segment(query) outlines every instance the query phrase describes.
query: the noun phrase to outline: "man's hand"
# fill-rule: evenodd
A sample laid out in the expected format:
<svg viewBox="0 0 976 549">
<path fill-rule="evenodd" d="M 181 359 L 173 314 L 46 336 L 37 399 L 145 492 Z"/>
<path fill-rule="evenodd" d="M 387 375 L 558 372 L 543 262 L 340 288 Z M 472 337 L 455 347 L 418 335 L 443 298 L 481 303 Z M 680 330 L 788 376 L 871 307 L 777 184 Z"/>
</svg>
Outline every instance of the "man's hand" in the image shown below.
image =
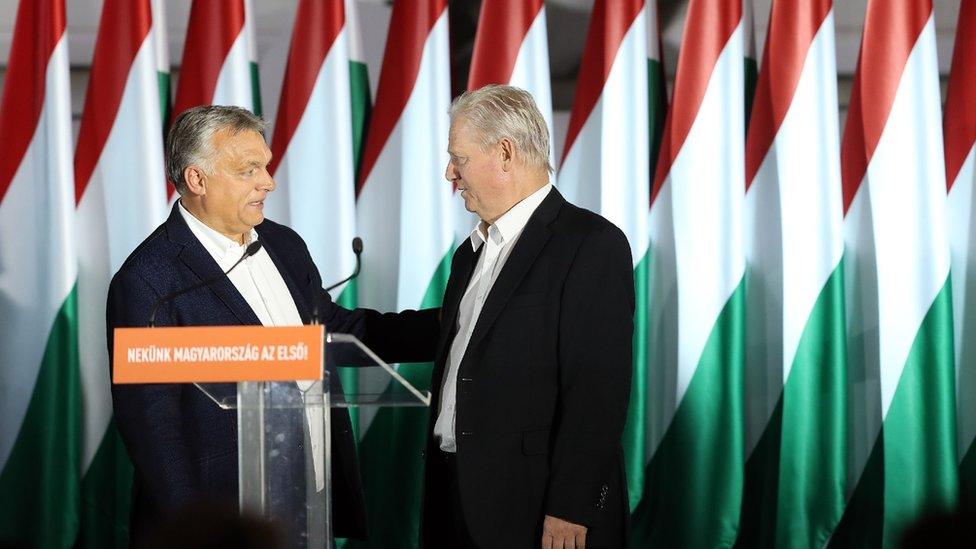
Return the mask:
<svg viewBox="0 0 976 549">
<path fill-rule="evenodd" d="M 584 549 L 587 529 L 585 526 L 575 524 L 546 514 L 544 521 L 542 541 L 541 545 L 543 549 Z"/>
</svg>

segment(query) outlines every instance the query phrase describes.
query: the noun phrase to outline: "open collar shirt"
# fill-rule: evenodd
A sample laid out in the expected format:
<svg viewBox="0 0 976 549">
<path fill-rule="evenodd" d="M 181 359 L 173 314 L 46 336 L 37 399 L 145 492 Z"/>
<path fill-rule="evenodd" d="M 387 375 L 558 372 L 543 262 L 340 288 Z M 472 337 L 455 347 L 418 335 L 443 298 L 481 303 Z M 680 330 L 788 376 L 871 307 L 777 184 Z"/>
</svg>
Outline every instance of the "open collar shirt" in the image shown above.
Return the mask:
<svg viewBox="0 0 976 549">
<path fill-rule="evenodd" d="M 448 359 L 448 370 L 445 376 L 434 431 L 442 451 L 453 453 L 457 451 L 455 433 L 456 403 L 458 371 L 484 303 L 492 287 L 529 219 L 553 188 L 550 182 L 515 205 L 491 225 L 480 222 L 470 234 L 469 242 L 475 252 L 484 246 L 459 306 L 458 323 L 456 334 L 452 342 Z"/>
</svg>

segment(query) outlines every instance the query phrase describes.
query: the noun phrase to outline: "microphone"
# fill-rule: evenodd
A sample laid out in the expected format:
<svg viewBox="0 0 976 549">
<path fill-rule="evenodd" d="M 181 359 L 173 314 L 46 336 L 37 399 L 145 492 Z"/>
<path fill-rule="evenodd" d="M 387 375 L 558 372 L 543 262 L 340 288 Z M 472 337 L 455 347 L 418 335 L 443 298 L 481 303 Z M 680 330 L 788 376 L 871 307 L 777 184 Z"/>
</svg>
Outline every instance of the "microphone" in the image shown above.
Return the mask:
<svg viewBox="0 0 976 549">
<path fill-rule="evenodd" d="M 355 256 L 356 263 L 353 273 L 349 276 L 332 285 L 329 286 L 323 291 L 328 292 L 349 281 L 355 278 L 359 275 L 361 267 L 361 256 L 363 249 L 363 240 L 359 237 L 352 238 L 352 249 Z M 319 301 L 315 300 L 311 321 L 312 324 L 319 324 Z"/>
<path fill-rule="evenodd" d="M 230 268 L 216 276 L 163 296 L 160 296 L 155 302 L 149 317 L 148 327 L 152 328 L 155 327 L 155 321 L 157 310 L 162 304 L 170 301 L 184 294 L 209 285 L 226 276 L 247 258 L 256 254 L 262 247 L 261 241 L 253 241 L 246 249 L 243 255 Z"/>
</svg>

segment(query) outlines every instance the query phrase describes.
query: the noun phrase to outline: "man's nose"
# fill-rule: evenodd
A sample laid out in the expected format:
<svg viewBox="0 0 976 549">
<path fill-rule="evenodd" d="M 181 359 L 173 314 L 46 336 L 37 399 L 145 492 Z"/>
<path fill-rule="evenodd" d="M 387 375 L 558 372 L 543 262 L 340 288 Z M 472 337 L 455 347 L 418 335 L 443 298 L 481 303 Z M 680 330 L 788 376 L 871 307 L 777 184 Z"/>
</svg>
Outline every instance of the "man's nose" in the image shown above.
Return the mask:
<svg viewBox="0 0 976 549">
<path fill-rule="evenodd" d="M 276 184 L 273 178 L 269 173 L 265 172 L 265 176 L 262 181 L 259 185 L 259 189 L 269 193 L 274 191 L 276 187 Z"/>
<path fill-rule="evenodd" d="M 459 178 L 453 162 L 449 161 L 446 167 L 445 172 L 445 178 L 449 181 L 454 181 Z"/>
</svg>

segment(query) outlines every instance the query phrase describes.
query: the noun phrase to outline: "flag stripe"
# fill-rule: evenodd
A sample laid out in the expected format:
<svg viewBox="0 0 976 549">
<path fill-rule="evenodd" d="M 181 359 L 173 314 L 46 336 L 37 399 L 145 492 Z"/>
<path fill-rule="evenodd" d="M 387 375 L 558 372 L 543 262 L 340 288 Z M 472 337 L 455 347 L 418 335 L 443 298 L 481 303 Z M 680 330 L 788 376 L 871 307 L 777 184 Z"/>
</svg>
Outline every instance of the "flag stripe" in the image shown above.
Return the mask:
<svg viewBox="0 0 976 549">
<path fill-rule="evenodd" d="M 271 146 L 273 156 L 270 172 L 274 174 L 304 114 L 326 56 L 343 28 L 345 19 L 344 8 L 342 1 L 322 2 L 310 2 L 302 1 L 298 6 L 288 57 Z"/>
<path fill-rule="evenodd" d="M 932 0 L 920 0 L 911 2 L 872 2 L 868 4 L 861 44 L 861 52 L 853 83 L 846 125 L 841 145 L 844 210 L 846 215 L 863 180 L 887 122 L 906 63 L 932 11 Z"/>
<path fill-rule="evenodd" d="M 99 28 L 107 30 L 99 33 L 96 42 L 84 108 L 78 136 L 75 157 L 75 200 L 80 202 L 96 164 L 115 121 L 133 61 L 149 33 L 152 23 L 152 16 L 149 3 L 145 1 L 123 1 L 105 0 Z"/>
<path fill-rule="evenodd" d="M 212 100 L 225 59 L 244 28 L 245 13 L 243 0 L 225 0 L 219 1 L 195 0 L 191 7 L 173 114 L 174 118 L 187 109 L 198 105 L 209 104 Z"/>
<path fill-rule="evenodd" d="M 746 185 L 747 191 L 769 150 L 778 131 L 791 105 L 810 46 L 831 8 L 832 0 L 818 0 L 806 3 L 790 2 L 775 2 L 772 7 L 764 57 L 759 75 L 754 103 L 761 107 L 752 110 L 746 146 Z M 808 16 L 803 16 L 799 13 L 805 7 Z"/>
<path fill-rule="evenodd" d="M 529 29 L 543 8 L 543 0 L 484 0 L 481 7 L 468 84 L 468 90 L 478 89 L 488 84 L 509 82 L 515 65 L 517 56 Z"/>
<path fill-rule="evenodd" d="M 952 64 L 945 107 L 944 128 L 944 138 L 947 184 L 950 191 L 960 171 L 976 140 L 976 2 L 963 2 L 960 6 Z"/>
<path fill-rule="evenodd" d="M 65 10 L 63 1 L 20 1 L 9 58 L 4 78 L 5 83 L 0 105 L 0 141 L 4 152 L 0 157 L 0 202 L 2 202 L 22 161 L 37 128 L 46 97 L 46 68 L 55 48 L 65 31 Z"/>
<path fill-rule="evenodd" d="M 735 31 L 739 27 L 742 16 L 742 3 L 724 0 L 704 0 L 697 2 L 691 2 L 686 17 L 685 37 L 682 42 L 674 85 L 673 100 L 666 122 L 650 199 L 653 204 L 696 119 L 714 69 L 720 56 Z"/>
<path fill-rule="evenodd" d="M 593 8 L 586 42 L 589 46 L 584 52 L 580 67 L 576 93 L 570 117 L 561 163 L 566 159 L 584 125 L 601 96 L 606 81 L 609 76 L 619 48 L 637 16 L 642 12 L 644 5 L 643 0 L 628 0 L 612 1 L 598 0 Z"/>
<path fill-rule="evenodd" d="M 420 68 L 427 39 L 436 23 L 447 8 L 447 0 L 417 0 L 415 1 L 394 3 L 390 21 L 403 23 L 390 26 L 383 59 L 375 107 L 372 113 L 357 186 L 358 197 L 413 92 Z"/>
</svg>

